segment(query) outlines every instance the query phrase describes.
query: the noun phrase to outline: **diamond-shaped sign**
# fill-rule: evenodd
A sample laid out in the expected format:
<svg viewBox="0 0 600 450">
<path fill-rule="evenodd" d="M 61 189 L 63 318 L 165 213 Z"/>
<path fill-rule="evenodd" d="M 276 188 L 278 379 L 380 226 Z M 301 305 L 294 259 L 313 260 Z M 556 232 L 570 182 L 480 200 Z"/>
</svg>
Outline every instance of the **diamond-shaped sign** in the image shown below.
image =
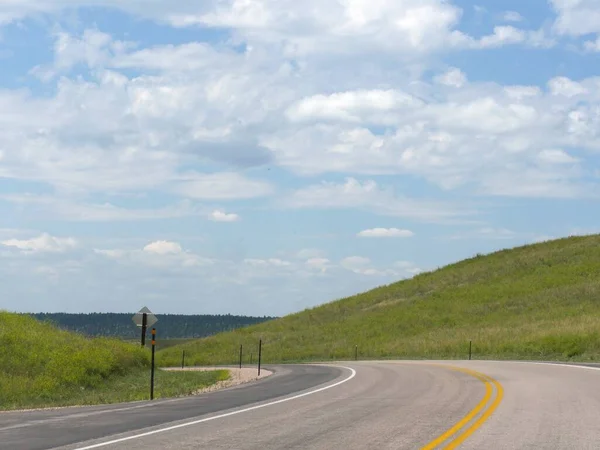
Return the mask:
<svg viewBox="0 0 600 450">
<path fill-rule="evenodd" d="M 155 324 L 158 320 L 156 316 L 146 307 L 144 307 L 137 313 L 132 317 L 133 321 L 138 327 L 142 327 L 143 321 L 143 314 L 146 313 L 147 317 L 147 321 L 146 325 L 149 327 Z"/>
</svg>

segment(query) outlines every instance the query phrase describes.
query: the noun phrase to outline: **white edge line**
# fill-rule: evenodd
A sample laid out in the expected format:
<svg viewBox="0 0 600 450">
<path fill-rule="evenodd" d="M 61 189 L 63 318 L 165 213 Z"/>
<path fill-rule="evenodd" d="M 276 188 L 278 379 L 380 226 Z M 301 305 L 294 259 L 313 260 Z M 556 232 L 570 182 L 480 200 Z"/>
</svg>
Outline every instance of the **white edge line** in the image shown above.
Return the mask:
<svg viewBox="0 0 600 450">
<path fill-rule="evenodd" d="M 336 387 L 352 379 L 356 376 L 356 371 L 350 367 L 340 366 L 336 366 L 350 371 L 351 375 L 343 380 L 327 386 L 314 390 L 268 403 L 246 408 L 223 414 L 176 425 L 147 432 L 110 441 L 100 443 L 84 447 L 79 447 L 74 450 L 87 450 L 106 446 L 130 440 L 144 437 L 180 428 L 194 425 L 214 420 L 270 406 L 293 400 L 320 392 Z"/>
</svg>

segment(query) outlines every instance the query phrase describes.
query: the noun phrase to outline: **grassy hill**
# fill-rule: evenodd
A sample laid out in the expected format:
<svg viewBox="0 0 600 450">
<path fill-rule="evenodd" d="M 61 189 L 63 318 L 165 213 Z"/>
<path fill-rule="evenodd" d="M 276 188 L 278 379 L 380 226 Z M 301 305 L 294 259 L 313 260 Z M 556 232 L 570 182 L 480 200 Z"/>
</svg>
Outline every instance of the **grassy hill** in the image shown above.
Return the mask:
<svg viewBox="0 0 600 450">
<path fill-rule="evenodd" d="M 159 361 L 166 365 L 178 365 L 182 349 L 186 349 L 186 359 L 191 364 L 217 364 L 235 362 L 240 343 L 245 346 L 246 363 L 251 350 L 256 361 L 256 347 L 259 337 L 263 337 L 263 353 L 265 362 L 352 359 L 357 344 L 360 358 L 467 358 L 469 339 L 473 341 L 474 358 L 523 359 L 572 359 L 583 360 L 600 359 L 600 235 L 572 237 L 498 252 L 485 256 L 480 255 L 416 277 L 269 322 L 199 340 L 159 352 Z"/>
<path fill-rule="evenodd" d="M 50 324 L 39 322 L 27 316 L 0 311 L 0 410 L 31 407 L 94 404 L 147 399 L 149 390 L 149 351 L 116 339 L 100 338 L 87 338 L 81 335 L 57 329 Z M 216 371 L 212 373 L 174 373 L 157 371 L 155 398 L 185 394 L 230 376 L 226 371 Z"/>
</svg>

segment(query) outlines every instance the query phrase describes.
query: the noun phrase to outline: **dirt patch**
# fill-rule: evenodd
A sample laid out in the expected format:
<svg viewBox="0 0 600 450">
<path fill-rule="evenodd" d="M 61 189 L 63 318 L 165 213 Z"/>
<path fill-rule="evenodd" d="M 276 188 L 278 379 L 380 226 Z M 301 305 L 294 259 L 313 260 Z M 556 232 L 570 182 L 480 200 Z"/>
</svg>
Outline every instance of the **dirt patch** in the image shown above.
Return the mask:
<svg viewBox="0 0 600 450">
<path fill-rule="evenodd" d="M 272 374 L 270 371 L 262 369 L 261 370 L 260 378 L 257 373 L 257 368 L 245 368 L 213 367 L 188 367 L 183 369 L 179 368 L 165 368 L 162 370 L 175 371 L 198 371 L 221 370 L 228 370 L 230 373 L 230 380 L 220 381 L 212 385 L 194 392 L 193 395 L 197 395 L 203 393 L 210 392 L 235 386 L 253 381 L 264 378 Z"/>
</svg>

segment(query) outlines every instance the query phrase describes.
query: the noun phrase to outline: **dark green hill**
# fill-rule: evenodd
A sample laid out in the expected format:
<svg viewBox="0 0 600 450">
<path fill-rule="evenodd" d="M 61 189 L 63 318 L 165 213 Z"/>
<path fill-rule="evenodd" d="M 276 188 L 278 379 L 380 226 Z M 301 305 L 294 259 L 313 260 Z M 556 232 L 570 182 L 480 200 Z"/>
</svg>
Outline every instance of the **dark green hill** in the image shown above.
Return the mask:
<svg viewBox="0 0 600 450">
<path fill-rule="evenodd" d="M 176 364 L 184 347 L 189 363 L 230 363 L 236 360 L 236 348 L 243 342 L 248 352 L 253 349 L 255 358 L 258 339 L 263 337 L 265 361 L 296 361 L 346 359 L 353 358 L 356 344 L 362 358 L 466 358 L 471 339 L 475 358 L 550 359 L 600 359 L 600 235 L 567 238 L 498 252 L 485 256 L 478 256 L 410 279 L 265 323 L 199 340 L 159 352 L 162 364 Z"/>
<path fill-rule="evenodd" d="M 161 339 L 178 339 L 206 337 L 221 332 L 233 330 L 238 328 L 261 323 L 275 318 L 271 317 L 254 317 L 229 315 L 194 315 L 158 314 L 156 327 Z M 140 331 L 131 320 L 134 313 L 93 313 L 87 314 L 49 313 L 28 314 L 40 321 L 48 321 L 62 329 L 77 332 L 89 336 L 100 336 L 117 337 L 125 339 L 138 339 Z"/>
</svg>

